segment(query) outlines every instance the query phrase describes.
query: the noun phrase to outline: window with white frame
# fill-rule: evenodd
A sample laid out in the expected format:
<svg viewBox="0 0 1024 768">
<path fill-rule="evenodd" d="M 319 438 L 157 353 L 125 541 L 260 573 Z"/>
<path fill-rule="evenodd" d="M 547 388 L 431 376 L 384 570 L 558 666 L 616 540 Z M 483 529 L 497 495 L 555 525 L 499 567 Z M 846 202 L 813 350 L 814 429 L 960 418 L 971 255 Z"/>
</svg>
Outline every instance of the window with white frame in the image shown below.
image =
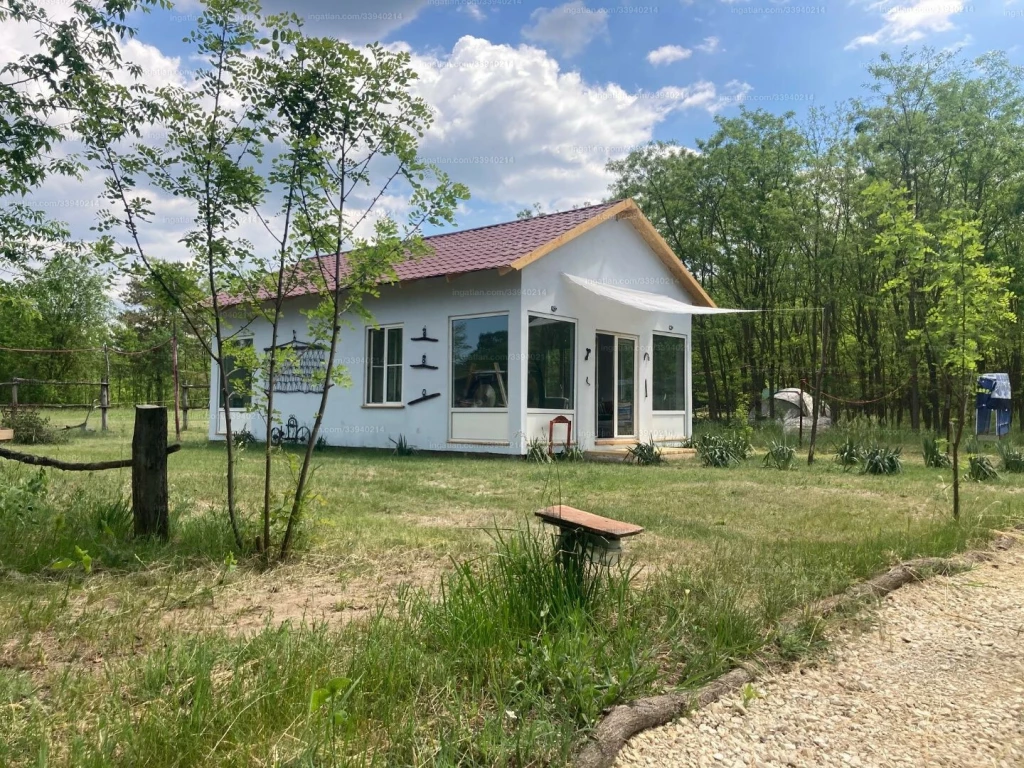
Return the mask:
<svg viewBox="0 0 1024 768">
<path fill-rule="evenodd" d="M 681 412 L 686 410 L 687 401 L 686 380 L 686 341 L 685 337 L 653 334 L 652 374 L 652 407 L 654 411 L 669 412 Z"/>
<path fill-rule="evenodd" d="M 369 405 L 402 405 L 403 329 L 401 325 L 376 328 L 367 328 L 367 353 L 365 403 Z"/>
</svg>

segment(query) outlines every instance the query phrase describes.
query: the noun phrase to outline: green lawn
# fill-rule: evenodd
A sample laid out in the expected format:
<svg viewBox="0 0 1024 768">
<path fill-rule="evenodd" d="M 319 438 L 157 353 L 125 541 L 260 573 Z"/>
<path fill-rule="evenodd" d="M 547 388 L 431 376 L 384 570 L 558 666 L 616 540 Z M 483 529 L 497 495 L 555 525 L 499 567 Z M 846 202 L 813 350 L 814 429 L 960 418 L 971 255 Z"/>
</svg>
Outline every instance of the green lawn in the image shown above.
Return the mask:
<svg viewBox="0 0 1024 768">
<path fill-rule="evenodd" d="M 88 474 L 47 472 L 43 490 L 36 472 L 4 462 L 0 476 L 0 765 L 113 765 L 555 764 L 563 762 L 605 705 L 665 687 L 695 685 L 745 657 L 777 658 L 805 652 L 816 640 L 814 633 L 776 634 L 776 619 L 793 607 L 843 588 L 905 557 L 957 551 L 1024 516 L 1024 476 L 1005 474 L 992 484 L 965 483 L 963 521 L 950 521 L 950 472 L 924 468 L 918 448 L 907 445 L 903 475 L 881 478 L 844 471 L 831 460 L 827 438 L 819 450 L 820 462 L 785 472 L 763 468 L 758 457 L 731 469 L 708 469 L 691 460 L 653 467 L 583 463 L 540 466 L 520 460 L 333 451 L 318 452 L 314 502 L 294 561 L 267 571 L 233 551 L 223 511 L 224 451 L 193 424 L 181 452 L 169 457 L 173 536 L 170 545 L 131 541 L 121 497 L 128 493 L 129 470 Z M 536 508 L 559 502 L 643 525 L 647 532 L 626 544 L 632 571 L 599 579 L 591 601 L 564 598 L 537 539 L 522 534 Z M 127 457 L 130 446 L 130 414 L 115 413 L 110 434 L 73 435 L 69 444 L 32 449 L 70 460 Z M 262 455 L 256 447 L 243 453 L 238 464 L 243 508 L 257 509 Z M 336 676 L 353 680 L 351 691 L 311 714 L 310 692 Z M 284 458 L 276 465 L 280 491 L 287 490 L 289 470 Z M 335 719 L 323 714 L 334 705 L 345 714 Z"/>
</svg>

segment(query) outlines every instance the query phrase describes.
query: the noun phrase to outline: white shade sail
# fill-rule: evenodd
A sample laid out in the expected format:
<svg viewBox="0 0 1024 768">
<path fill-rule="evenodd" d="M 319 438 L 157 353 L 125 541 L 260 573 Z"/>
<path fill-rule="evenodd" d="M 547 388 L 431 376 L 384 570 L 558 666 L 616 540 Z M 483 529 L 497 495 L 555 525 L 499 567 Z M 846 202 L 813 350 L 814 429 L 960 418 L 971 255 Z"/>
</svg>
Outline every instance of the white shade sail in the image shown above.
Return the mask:
<svg viewBox="0 0 1024 768">
<path fill-rule="evenodd" d="M 638 290 L 616 287 L 590 279 L 563 273 L 564 277 L 572 283 L 594 294 L 613 301 L 645 311 L 660 312 L 672 314 L 711 315 L 752 312 L 756 310 L 695 306 L 666 296 Z"/>
</svg>

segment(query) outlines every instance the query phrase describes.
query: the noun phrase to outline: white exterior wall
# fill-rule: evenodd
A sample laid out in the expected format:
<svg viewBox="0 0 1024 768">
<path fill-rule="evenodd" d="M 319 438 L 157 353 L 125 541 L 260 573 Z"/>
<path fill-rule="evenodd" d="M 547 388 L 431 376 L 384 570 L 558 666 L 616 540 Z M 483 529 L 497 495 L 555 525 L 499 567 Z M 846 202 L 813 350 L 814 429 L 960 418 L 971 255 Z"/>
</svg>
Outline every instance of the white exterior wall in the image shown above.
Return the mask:
<svg viewBox="0 0 1024 768">
<path fill-rule="evenodd" d="M 688 303 L 694 301 L 627 221 L 612 220 L 598 226 L 523 269 L 521 333 L 526 338 L 529 313 L 576 320 L 576 399 L 574 413 L 565 413 L 573 422 L 573 438 L 586 450 L 601 442 L 596 439 L 596 332 L 601 331 L 637 336 L 637 438 L 646 442 L 652 435 L 656 441 L 674 441 L 690 436 L 692 426 L 691 345 L 691 316 L 645 312 L 597 296 L 567 281 L 561 274 L 567 273 L 619 287 L 663 295 Z M 644 353 L 651 353 L 654 331 L 686 337 L 686 384 L 688 411 L 681 414 L 654 414 L 651 404 L 651 359 L 644 359 Z M 536 437 L 548 438 L 550 421 L 558 412 L 527 411 L 524 431 L 528 439 Z M 520 388 L 525 392 L 527 375 L 524 369 Z M 592 350 L 589 360 L 585 360 L 587 347 Z"/>
<path fill-rule="evenodd" d="M 403 435 L 417 449 L 520 454 L 517 435 L 521 431 L 522 413 L 520 394 L 513 383 L 521 380 L 522 355 L 518 353 L 525 342 L 520 335 L 520 273 L 501 275 L 495 271 L 466 274 L 452 279 L 436 278 L 383 287 L 379 299 L 370 299 L 366 305 L 380 326 L 403 324 L 402 406 L 365 406 L 366 322 L 357 317 L 346 318 L 352 327 L 343 327 L 338 358 L 352 380 L 350 386 L 333 386 L 321 432 L 331 446 L 394 448 L 390 440 Z M 509 321 L 508 409 L 504 412 L 456 412 L 452 424 L 450 319 L 455 316 L 508 312 Z M 275 393 L 275 410 L 282 422 L 295 415 L 300 425 L 312 426 L 321 395 L 308 393 Z M 313 306 L 308 298 L 288 302 L 279 332 L 279 343 L 291 341 L 293 328 L 299 341 L 310 339 L 302 309 Z M 246 424 L 259 439 L 266 429 L 260 416 L 233 410 L 233 430 Z M 251 325 L 255 347 L 260 352 L 270 346 L 270 326 L 260 319 Z M 223 415 L 211 419 L 210 440 L 223 439 Z M 440 392 L 442 396 L 410 406 L 406 404 L 420 396 L 425 389 L 428 394 Z M 409 366 L 421 362 L 423 354 L 437 370 L 414 369 Z M 411 341 L 421 335 L 424 326 L 436 343 Z M 219 375 L 214 365 L 212 381 L 216 384 Z"/>
<path fill-rule="evenodd" d="M 525 454 L 527 440 L 538 437 L 547 442 L 550 419 L 563 414 L 573 422 L 573 440 L 586 450 L 606 441 L 596 440 L 596 333 L 600 331 L 637 337 L 636 439 L 672 442 L 692 434 L 691 316 L 645 312 L 604 299 L 568 282 L 561 274 L 568 273 L 612 285 L 655 293 L 692 303 L 690 296 L 627 221 L 607 221 L 519 271 L 500 276 L 496 271 L 464 274 L 451 280 L 436 278 L 383 288 L 379 299 L 368 300 L 367 308 L 380 326 L 403 324 L 403 405 L 399 406 L 365 406 L 366 322 L 353 317 L 343 330 L 338 361 L 346 366 L 352 385 L 332 388 L 322 433 L 330 445 L 389 449 L 400 434 L 418 449 Z M 482 408 L 452 412 L 450 322 L 454 316 L 508 312 L 509 318 L 508 410 L 490 413 Z M 572 411 L 527 410 L 527 327 L 529 313 L 570 320 L 576 323 L 575 403 Z M 686 386 L 688 410 L 683 413 L 654 413 L 651 404 L 651 354 L 654 332 L 686 337 Z M 301 425 L 311 426 L 321 395 L 302 393 L 275 393 L 275 408 L 282 422 L 294 414 Z M 279 332 L 279 343 L 291 341 L 293 329 L 300 341 L 310 338 L 301 309 L 311 307 L 310 299 L 289 301 Z M 247 427 L 259 438 L 266 429 L 259 415 L 233 412 L 233 429 Z M 261 352 L 270 345 L 269 324 L 258 320 L 251 325 L 255 347 Z M 210 440 L 223 439 L 223 414 L 210 419 Z M 442 396 L 411 406 L 406 404 L 425 390 Z M 424 328 L 438 343 L 412 341 Z M 425 356 L 438 370 L 412 369 Z M 211 371 L 214 394 L 219 388 L 217 366 Z M 556 427 L 555 442 L 565 439 L 564 427 Z"/>
</svg>

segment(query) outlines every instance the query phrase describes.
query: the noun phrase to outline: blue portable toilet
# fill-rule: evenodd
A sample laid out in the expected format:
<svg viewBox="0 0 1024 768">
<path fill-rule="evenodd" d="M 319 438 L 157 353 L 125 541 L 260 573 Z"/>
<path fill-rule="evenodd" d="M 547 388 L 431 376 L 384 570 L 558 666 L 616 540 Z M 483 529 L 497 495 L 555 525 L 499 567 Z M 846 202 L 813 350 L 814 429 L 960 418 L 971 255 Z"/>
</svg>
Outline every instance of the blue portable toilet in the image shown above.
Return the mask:
<svg viewBox="0 0 1024 768">
<path fill-rule="evenodd" d="M 976 396 L 976 436 L 1001 438 L 1009 434 L 1012 416 L 1012 407 L 1010 381 L 1008 373 L 988 373 L 979 376 L 977 384 L 978 388 Z"/>
</svg>

